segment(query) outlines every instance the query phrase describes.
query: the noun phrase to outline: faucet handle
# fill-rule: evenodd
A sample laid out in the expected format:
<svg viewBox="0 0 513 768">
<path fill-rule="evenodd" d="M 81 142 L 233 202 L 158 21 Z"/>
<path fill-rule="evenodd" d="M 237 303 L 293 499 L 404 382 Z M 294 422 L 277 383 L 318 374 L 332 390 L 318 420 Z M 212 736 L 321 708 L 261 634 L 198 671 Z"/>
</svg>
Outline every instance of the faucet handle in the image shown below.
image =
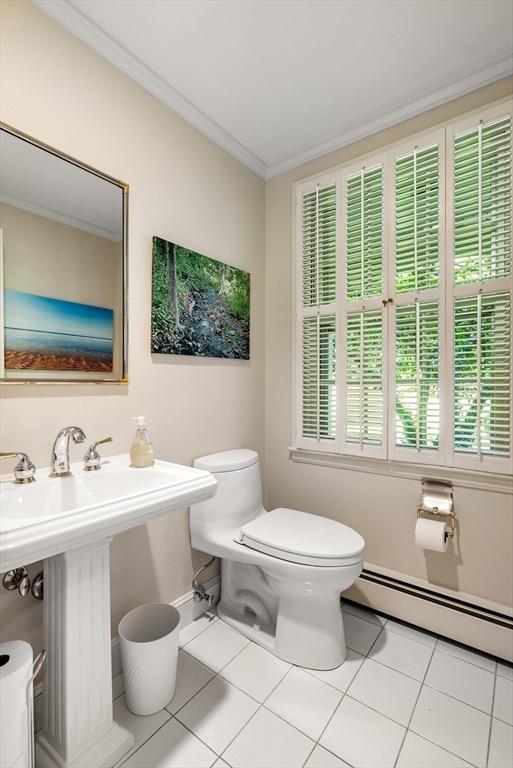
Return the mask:
<svg viewBox="0 0 513 768">
<path fill-rule="evenodd" d="M 0 452 L 0 458 L 18 458 L 19 460 L 15 466 L 13 471 L 15 479 L 14 482 L 18 484 L 25 483 L 29 483 L 35 481 L 35 477 L 36 467 L 27 454 L 22 452 Z"/>
<path fill-rule="evenodd" d="M 107 443 L 113 442 L 113 437 L 107 437 L 93 443 L 88 449 L 84 457 L 84 471 L 90 471 L 99 470 L 101 467 L 101 456 L 97 450 L 97 446 Z"/>
</svg>

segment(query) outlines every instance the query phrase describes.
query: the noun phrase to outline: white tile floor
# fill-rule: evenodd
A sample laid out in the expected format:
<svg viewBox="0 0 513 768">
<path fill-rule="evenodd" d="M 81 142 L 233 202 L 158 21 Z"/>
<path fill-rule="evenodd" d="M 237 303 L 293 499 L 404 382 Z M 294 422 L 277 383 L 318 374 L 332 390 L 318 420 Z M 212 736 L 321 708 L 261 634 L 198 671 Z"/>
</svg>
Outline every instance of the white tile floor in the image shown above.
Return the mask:
<svg viewBox="0 0 513 768">
<path fill-rule="evenodd" d="M 343 606 L 349 657 L 339 669 L 327 672 L 306 671 L 281 661 L 216 619 L 201 618 L 181 632 L 176 694 L 165 710 L 149 717 L 136 717 L 125 708 L 121 675 L 114 680 L 116 720 L 135 734 L 135 746 L 119 765 L 128 768 L 338 768 L 458 768 L 513 768 L 513 667 L 423 631 L 347 603 Z"/>
</svg>

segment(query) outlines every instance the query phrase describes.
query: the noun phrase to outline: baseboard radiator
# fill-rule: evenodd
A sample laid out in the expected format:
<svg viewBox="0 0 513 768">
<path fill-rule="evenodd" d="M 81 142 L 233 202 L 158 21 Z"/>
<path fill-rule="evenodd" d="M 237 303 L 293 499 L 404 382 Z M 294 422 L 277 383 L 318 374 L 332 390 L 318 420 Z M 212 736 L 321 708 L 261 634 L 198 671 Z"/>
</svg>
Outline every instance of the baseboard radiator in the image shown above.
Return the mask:
<svg viewBox="0 0 513 768">
<path fill-rule="evenodd" d="M 425 582 L 369 565 L 365 566 L 357 582 L 344 593 L 344 597 L 381 612 L 482 651 L 513 662 L 513 612 L 506 606 L 502 606 L 467 595 L 457 596 L 442 588 L 438 589 Z"/>
</svg>

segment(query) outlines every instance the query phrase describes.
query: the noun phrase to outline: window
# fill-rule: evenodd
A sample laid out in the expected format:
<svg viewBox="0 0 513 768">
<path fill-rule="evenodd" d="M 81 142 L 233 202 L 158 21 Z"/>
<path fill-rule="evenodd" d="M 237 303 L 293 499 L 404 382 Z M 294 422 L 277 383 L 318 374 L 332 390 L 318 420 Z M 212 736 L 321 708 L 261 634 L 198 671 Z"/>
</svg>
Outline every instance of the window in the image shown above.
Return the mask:
<svg viewBox="0 0 513 768">
<path fill-rule="evenodd" d="M 499 472 L 512 472 L 512 411 L 511 350 L 512 346 L 511 207 L 511 104 L 502 104 L 392 147 L 377 155 L 297 186 L 296 398 L 296 447 L 330 452 Z"/>
</svg>

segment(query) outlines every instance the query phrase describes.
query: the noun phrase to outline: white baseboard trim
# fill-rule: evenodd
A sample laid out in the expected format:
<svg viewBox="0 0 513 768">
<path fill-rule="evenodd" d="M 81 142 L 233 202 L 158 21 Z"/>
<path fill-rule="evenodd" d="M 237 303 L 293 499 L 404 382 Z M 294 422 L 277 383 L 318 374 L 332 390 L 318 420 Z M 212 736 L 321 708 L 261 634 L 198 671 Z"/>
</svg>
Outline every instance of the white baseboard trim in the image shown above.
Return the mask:
<svg viewBox="0 0 513 768">
<path fill-rule="evenodd" d="M 400 574 L 367 563 L 359 579 L 344 593 L 344 597 L 362 605 L 447 638 L 508 661 L 513 662 L 511 640 L 512 626 L 511 609 L 464 593 L 453 593 L 449 590 L 435 587 L 427 582 Z M 389 574 L 395 574 L 392 579 Z"/>
<path fill-rule="evenodd" d="M 193 592 L 192 590 L 170 603 L 174 607 L 178 608 L 180 615 L 180 621 L 179 628 L 180 630 L 205 613 L 208 608 L 206 601 L 198 603 L 193 600 Z M 44 682 L 34 686 L 34 729 L 36 733 L 42 727 L 43 709 L 43 698 Z M 119 638 L 117 635 L 111 640 L 112 677 L 114 678 L 122 672 L 121 656 Z M 221 579 L 220 575 L 217 575 L 203 583 L 206 592 L 214 596 L 213 602 L 214 606 L 219 600 L 220 594 Z"/>
</svg>

